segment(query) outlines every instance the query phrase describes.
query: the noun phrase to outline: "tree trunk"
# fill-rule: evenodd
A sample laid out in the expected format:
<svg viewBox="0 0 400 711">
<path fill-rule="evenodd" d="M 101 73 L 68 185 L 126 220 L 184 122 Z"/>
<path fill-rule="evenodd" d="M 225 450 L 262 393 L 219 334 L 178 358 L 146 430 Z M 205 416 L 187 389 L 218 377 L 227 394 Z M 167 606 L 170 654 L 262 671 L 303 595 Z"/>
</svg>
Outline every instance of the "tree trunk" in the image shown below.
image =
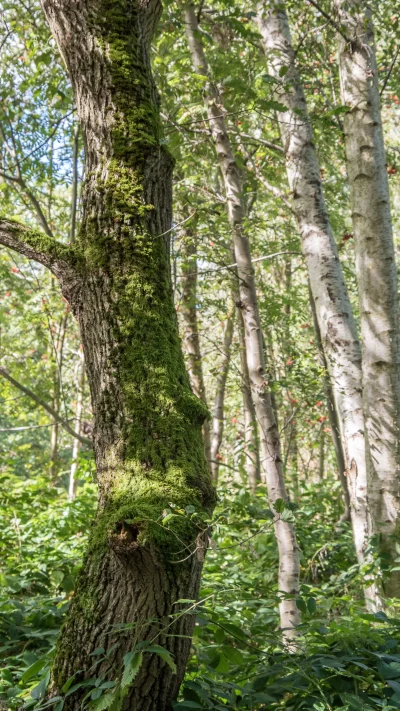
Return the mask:
<svg viewBox="0 0 400 711">
<path fill-rule="evenodd" d="M 74 432 L 80 434 L 82 430 L 82 421 L 85 377 L 85 363 L 84 363 L 83 354 L 78 365 L 77 390 L 77 400 Z M 72 462 L 70 471 L 69 490 L 69 500 L 71 501 L 76 498 L 77 486 L 77 481 L 76 476 L 78 468 L 78 459 L 81 447 L 81 442 L 76 436 L 73 441 L 72 456 Z"/>
<path fill-rule="evenodd" d="M 286 151 L 286 169 L 292 196 L 293 209 L 298 225 L 326 361 L 339 417 L 351 503 L 353 532 L 357 556 L 360 564 L 363 560 L 368 538 L 367 480 L 362 399 L 361 370 L 361 355 L 356 326 L 324 200 L 319 167 L 305 97 L 296 66 L 287 17 L 282 5 L 264 0 L 258 3 L 258 23 L 267 60 L 269 73 L 281 83 L 276 97 L 287 106 L 287 110 L 278 114 L 282 143 Z"/>
<path fill-rule="evenodd" d="M 215 86 L 210 80 L 207 63 L 202 44 L 195 8 L 192 3 L 186 3 L 184 13 L 184 18 L 189 47 L 195 71 L 205 77 L 205 96 L 210 128 L 224 182 L 227 200 L 228 216 L 232 229 L 232 236 L 239 280 L 239 292 L 240 300 L 237 305 L 243 314 L 247 361 L 253 401 L 258 419 L 263 468 L 270 500 L 272 504 L 278 499 L 288 500 L 283 476 L 279 434 L 273 410 L 266 376 L 262 338 L 252 262 L 249 243 L 243 228 L 245 213 L 243 201 L 243 192 L 239 169 L 235 161 L 224 120 L 222 103 Z M 275 525 L 280 560 L 278 582 L 279 589 L 287 598 L 283 597 L 280 605 L 281 625 L 287 640 L 296 635 L 296 627 L 300 620 L 300 614 L 294 599 L 298 593 L 300 568 L 298 548 L 293 524 L 278 519 Z"/>
<path fill-rule="evenodd" d="M 203 372 L 197 313 L 197 252 L 196 235 L 191 229 L 186 227 L 180 231 L 180 240 L 179 245 L 182 268 L 181 279 L 181 290 L 180 311 L 183 334 L 183 346 L 186 359 L 188 372 L 192 388 L 197 397 L 207 406 L 207 400 Z M 206 458 L 212 472 L 212 465 L 210 425 L 208 418 L 203 425 L 203 437 Z"/>
<path fill-rule="evenodd" d="M 334 448 L 339 478 L 342 486 L 344 501 L 344 510 L 340 521 L 351 521 L 351 505 L 346 473 L 345 457 L 342 444 L 342 440 L 340 432 L 340 424 L 335 401 L 331 380 L 329 374 L 322 341 L 321 334 L 317 318 L 314 300 L 309 286 L 310 305 L 311 309 L 317 346 L 319 351 L 320 363 L 323 370 L 324 390 L 327 401 L 328 415 L 331 431 L 332 440 Z"/>
<path fill-rule="evenodd" d="M 379 534 L 381 552 L 393 561 L 398 555 L 395 544 L 399 529 L 400 497 L 399 427 L 400 387 L 400 354 L 398 288 L 392 229 L 388 180 L 380 108 L 380 102 L 372 23 L 367 3 L 350 1 L 345 3 L 337 2 L 341 23 L 349 41 L 339 37 L 339 63 L 342 103 L 350 109 L 344 116 L 345 143 L 355 246 L 362 340 L 364 410 L 366 421 L 367 442 L 371 463 L 368 486 L 368 493 L 373 533 Z M 400 596 L 400 571 L 395 571 L 387 580 L 384 591 L 388 597 Z"/>
<path fill-rule="evenodd" d="M 52 343 L 53 396 L 52 405 L 55 412 L 59 415 L 60 413 L 62 394 L 62 372 L 64 352 L 64 346 L 69 315 L 69 307 L 67 307 L 64 314 L 59 321 L 56 337 L 56 341 Z M 51 480 L 54 484 L 57 479 L 59 468 L 59 431 L 60 427 L 59 422 L 56 418 L 53 418 L 53 424 L 51 428 L 50 441 L 50 458 L 51 466 L 50 470 Z M 53 282 L 52 286 L 53 290 L 55 286 Z"/>
<path fill-rule="evenodd" d="M 250 489 L 255 492 L 258 485 L 261 481 L 259 443 L 256 412 L 252 397 L 249 373 L 247 362 L 245 333 L 242 310 L 238 308 L 237 313 L 241 368 L 241 385 L 243 401 L 244 425 L 245 457 L 245 465 Z"/>
<path fill-rule="evenodd" d="M 162 7 L 157 0 L 73 0 L 42 0 L 43 9 L 69 71 L 85 142 L 86 167 L 79 232 L 72 246 L 61 244 L 51 237 L 4 219 L 0 221 L 0 242 L 47 266 L 60 280 L 62 291 L 79 323 L 94 416 L 93 440 L 99 489 L 99 508 L 90 532 L 88 547 L 67 618 L 58 641 L 53 670 L 53 691 L 57 691 L 76 673 L 74 681 L 93 675 L 94 651 L 102 646 L 106 653 L 96 669 L 96 676 L 121 679 L 123 656 L 142 642 L 143 661 L 130 687 L 125 687 L 124 708 L 139 711 L 170 711 L 184 674 L 195 616 L 179 613 L 188 607 L 180 599 L 196 599 L 208 532 L 204 519 L 212 510 L 215 496 L 204 455 L 201 428 L 207 414 L 203 403 L 192 393 L 184 364 L 171 288 L 168 239 L 171 223 L 172 158 L 163 145 L 159 114 L 159 103 L 150 68 L 150 43 Z M 146 652 L 148 644 L 155 641 L 171 654 L 176 664 L 176 673 L 158 653 Z M 66 697 L 64 711 L 80 709 L 85 687 Z M 113 693 L 122 694 L 121 683 Z"/>
<path fill-rule="evenodd" d="M 211 454 L 211 469 L 213 481 L 218 482 L 219 468 L 220 448 L 222 443 L 224 427 L 224 414 L 225 392 L 229 369 L 231 354 L 231 347 L 233 335 L 233 328 L 234 324 L 232 315 L 228 317 L 225 323 L 222 360 L 216 382 L 216 389 L 212 425 Z"/>
</svg>

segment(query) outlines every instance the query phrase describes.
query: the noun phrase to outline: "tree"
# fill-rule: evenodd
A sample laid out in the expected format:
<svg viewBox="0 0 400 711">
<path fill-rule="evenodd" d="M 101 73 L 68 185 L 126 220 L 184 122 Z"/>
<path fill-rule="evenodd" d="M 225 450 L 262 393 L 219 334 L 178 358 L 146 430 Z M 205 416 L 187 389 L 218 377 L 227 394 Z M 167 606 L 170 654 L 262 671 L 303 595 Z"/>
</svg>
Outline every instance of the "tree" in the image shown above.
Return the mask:
<svg viewBox="0 0 400 711">
<path fill-rule="evenodd" d="M 311 296 L 330 376 L 331 384 L 338 411 L 352 513 L 351 517 L 358 560 L 362 564 L 368 540 L 367 474 L 361 384 L 361 351 L 353 313 L 325 203 L 318 160 L 304 92 L 296 65 L 287 16 L 283 4 L 272 1 L 258 3 L 258 23 L 270 73 L 277 82 L 275 94 L 282 105 L 278 115 L 282 144 L 285 148 L 287 177 L 291 191 L 293 209 L 300 232 L 310 285 Z"/>
<path fill-rule="evenodd" d="M 370 465 L 368 492 L 372 531 L 380 540 L 380 552 L 393 563 L 397 556 L 396 547 L 400 510 L 400 491 L 399 476 L 400 460 L 399 437 L 400 411 L 400 348 L 398 286 L 393 237 L 388 179 L 380 107 L 380 101 L 372 21 L 366 3 L 351 1 L 347 4 L 336 2 L 343 31 L 339 38 L 339 64 L 342 102 L 348 109 L 344 116 L 345 147 L 356 255 L 356 264 L 361 323 L 363 366 L 363 399 L 366 422 L 367 448 Z M 400 593 L 400 571 L 390 574 L 385 586 L 387 596 L 392 597 Z"/>
<path fill-rule="evenodd" d="M 168 242 L 171 220 L 171 181 L 173 161 L 163 146 L 157 95 L 150 68 L 149 46 L 161 9 L 159 1 L 122 0 L 67 4 L 59 0 L 43 0 L 42 6 L 69 72 L 85 143 L 86 176 L 82 194 L 81 227 L 72 246 L 56 241 L 53 237 L 4 218 L 0 222 L 0 243 L 48 267 L 60 281 L 61 289 L 79 323 L 94 415 L 93 443 L 97 467 L 99 506 L 70 611 L 58 643 L 53 671 L 54 690 L 60 689 L 73 674 L 87 674 L 93 663 L 92 651 L 101 646 L 106 651 L 101 667 L 102 676 L 121 667 L 124 655 L 132 651 L 137 673 L 124 703 L 148 711 L 169 709 L 183 677 L 194 619 L 177 603 L 181 599 L 196 599 L 207 537 L 203 520 L 211 511 L 215 497 L 203 452 L 201 428 L 207 413 L 204 406 L 191 392 L 179 341 L 170 280 Z M 79 708 L 83 691 L 67 698 L 65 709 Z M 146 644 L 155 640 L 165 648 L 163 654 L 146 653 Z M 125 626 L 115 645 L 115 625 Z M 123 694 L 119 686 L 113 694 Z"/>
<path fill-rule="evenodd" d="M 247 365 L 252 397 L 259 426 L 260 442 L 264 479 L 267 485 L 269 498 L 272 505 L 278 500 L 287 500 L 280 448 L 280 437 L 268 387 L 262 336 L 253 268 L 249 242 L 244 230 L 244 219 L 243 188 L 238 166 L 235 160 L 223 116 L 223 105 L 217 90 L 210 77 L 208 66 L 201 39 L 197 17 L 193 3 L 189 2 L 183 5 L 186 32 L 194 70 L 205 78 L 205 98 L 210 127 L 226 192 L 228 216 L 232 232 L 232 240 L 237 269 L 239 300 L 237 304 L 243 316 Z M 300 565 L 298 548 L 294 527 L 290 521 L 279 520 L 274 524 L 279 553 L 279 590 L 284 594 L 280 605 L 281 627 L 288 641 L 297 634 L 296 628 L 300 621 L 300 613 L 295 601 L 299 588 Z"/>
</svg>

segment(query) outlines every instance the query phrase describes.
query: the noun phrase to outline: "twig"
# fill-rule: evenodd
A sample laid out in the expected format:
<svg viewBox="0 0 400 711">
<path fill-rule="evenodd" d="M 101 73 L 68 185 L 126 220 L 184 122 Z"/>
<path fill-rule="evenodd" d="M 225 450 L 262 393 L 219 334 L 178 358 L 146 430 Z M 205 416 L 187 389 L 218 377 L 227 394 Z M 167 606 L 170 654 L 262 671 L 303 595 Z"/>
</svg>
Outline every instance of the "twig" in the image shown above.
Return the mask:
<svg viewBox="0 0 400 711">
<path fill-rule="evenodd" d="M 320 6 L 315 0 L 308 0 L 308 2 L 316 8 L 340 34 L 345 40 L 346 42 L 350 41 L 346 34 L 344 32 L 339 24 L 326 12 Z"/>
<path fill-rule="evenodd" d="M 386 87 L 392 72 L 395 64 L 400 52 L 400 46 L 399 46 L 394 57 L 392 61 L 385 79 L 382 88 L 380 92 L 381 97 Z"/>
</svg>

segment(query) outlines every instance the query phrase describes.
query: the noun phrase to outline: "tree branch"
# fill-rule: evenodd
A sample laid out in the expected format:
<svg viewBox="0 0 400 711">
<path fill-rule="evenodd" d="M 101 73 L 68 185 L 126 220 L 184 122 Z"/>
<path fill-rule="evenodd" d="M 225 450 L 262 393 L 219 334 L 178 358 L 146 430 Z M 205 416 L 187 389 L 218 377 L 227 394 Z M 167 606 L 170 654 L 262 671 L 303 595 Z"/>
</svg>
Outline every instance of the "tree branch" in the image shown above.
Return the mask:
<svg viewBox="0 0 400 711">
<path fill-rule="evenodd" d="M 9 374 L 5 368 L 0 367 L 0 376 L 8 380 L 11 384 L 33 400 L 35 402 L 48 412 L 53 418 L 56 421 L 70 434 L 84 444 L 92 448 L 92 444 L 91 440 L 77 433 L 55 410 L 32 391 L 28 388 L 17 381 Z"/>
<path fill-rule="evenodd" d="M 42 233 L 41 231 L 26 227 L 17 221 L 4 219 L 0 215 L 0 245 L 8 247 L 27 257 L 36 261 L 49 268 L 59 279 L 71 264 L 73 256 L 77 260 L 77 253 L 72 247 L 59 242 L 49 235 Z"/>
</svg>

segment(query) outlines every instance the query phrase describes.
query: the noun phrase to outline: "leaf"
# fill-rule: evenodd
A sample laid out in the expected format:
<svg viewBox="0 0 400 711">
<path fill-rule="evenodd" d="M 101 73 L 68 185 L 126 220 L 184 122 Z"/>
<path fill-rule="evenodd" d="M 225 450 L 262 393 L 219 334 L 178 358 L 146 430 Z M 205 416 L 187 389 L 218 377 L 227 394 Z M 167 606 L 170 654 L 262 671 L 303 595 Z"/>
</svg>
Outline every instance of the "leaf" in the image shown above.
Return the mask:
<svg viewBox="0 0 400 711">
<path fill-rule="evenodd" d="M 248 641 L 248 638 L 241 628 L 236 625 L 231 623 L 227 623 L 223 621 L 221 624 L 222 624 L 223 628 L 233 636 L 243 641 Z"/>
<path fill-rule="evenodd" d="M 46 657 L 42 657 L 32 664 L 22 675 L 20 679 L 20 683 L 24 684 L 37 674 L 45 665 L 47 661 Z"/>
<path fill-rule="evenodd" d="M 273 504 L 273 506 L 274 510 L 278 513 L 282 513 L 285 510 L 286 506 L 284 499 L 280 498 L 281 499 L 277 499 Z"/>
<path fill-rule="evenodd" d="M 150 653 L 154 653 L 160 656 L 172 670 L 175 675 L 176 671 L 176 666 L 169 651 L 162 647 L 157 645 L 151 645 L 150 647 L 146 648 L 146 652 Z"/>
<path fill-rule="evenodd" d="M 392 680 L 387 680 L 388 685 L 397 693 L 400 693 L 400 683 L 396 681 Z"/>
<path fill-rule="evenodd" d="M 307 602 L 307 607 L 308 611 L 310 614 L 314 614 L 316 611 L 317 607 L 315 598 L 311 597 L 310 597 Z"/>
<path fill-rule="evenodd" d="M 139 652 L 132 651 L 124 656 L 124 670 L 121 681 L 121 686 L 123 689 L 130 686 L 135 678 L 142 664 L 143 660 L 143 654 Z"/>
<path fill-rule="evenodd" d="M 111 704 L 115 701 L 115 692 L 108 692 L 102 696 L 97 700 L 95 704 L 91 705 L 91 708 L 95 711 L 104 711 L 110 708 Z"/>
<path fill-rule="evenodd" d="M 38 685 L 33 688 L 31 692 L 31 698 L 39 700 L 44 697 L 50 680 L 50 671 L 48 671 L 41 680 Z"/>
<path fill-rule="evenodd" d="M 297 598 L 296 601 L 296 605 L 299 610 L 304 613 L 308 612 L 307 611 L 307 606 L 303 598 Z"/>
<path fill-rule="evenodd" d="M 225 657 L 231 662 L 235 664 L 241 664 L 243 661 L 243 656 L 241 652 L 236 648 L 232 646 L 224 645 L 222 648 L 222 652 Z"/>
</svg>

